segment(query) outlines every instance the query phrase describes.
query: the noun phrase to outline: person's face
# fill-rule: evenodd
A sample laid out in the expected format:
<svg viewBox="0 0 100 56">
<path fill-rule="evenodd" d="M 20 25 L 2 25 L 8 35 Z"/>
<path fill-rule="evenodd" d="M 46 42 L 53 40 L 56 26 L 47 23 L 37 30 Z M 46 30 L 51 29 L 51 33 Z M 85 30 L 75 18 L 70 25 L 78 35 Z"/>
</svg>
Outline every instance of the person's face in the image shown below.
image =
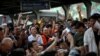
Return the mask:
<svg viewBox="0 0 100 56">
<path fill-rule="evenodd" d="M 43 28 L 43 34 L 48 35 L 49 33 L 49 32 L 48 28 Z"/>
<path fill-rule="evenodd" d="M 16 34 L 20 34 L 20 28 L 16 27 L 14 29 L 14 33 Z"/>
<path fill-rule="evenodd" d="M 89 24 L 90 22 L 90 26 L 94 26 L 95 22 L 95 20 L 91 19 L 90 18 Z"/>
<path fill-rule="evenodd" d="M 32 27 L 31 30 L 31 32 L 33 35 L 37 33 L 37 31 L 35 27 Z"/>
<path fill-rule="evenodd" d="M 33 44 L 32 42 L 33 48 L 35 51 L 39 51 L 39 44 L 36 42 L 34 42 Z"/>
<path fill-rule="evenodd" d="M 4 34 L 1 30 L 0 33 L 0 41 L 4 38 Z"/>
<path fill-rule="evenodd" d="M 37 22 L 37 20 L 34 20 L 33 23 L 36 24 Z"/>
<path fill-rule="evenodd" d="M 52 30 L 52 28 L 50 26 L 48 29 L 48 33 L 51 34 Z"/>
<path fill-rule="evenodd" d="M 92 26 L 91 25 L 89 21 L 87 23 L 88 28 Z"/>
<path fill-rule="evenodd" d="M 59 30 L 57 29 L 59 29 L 59 25 L 57 24 L 55 24 L 55 29 Z"/>
</svg>

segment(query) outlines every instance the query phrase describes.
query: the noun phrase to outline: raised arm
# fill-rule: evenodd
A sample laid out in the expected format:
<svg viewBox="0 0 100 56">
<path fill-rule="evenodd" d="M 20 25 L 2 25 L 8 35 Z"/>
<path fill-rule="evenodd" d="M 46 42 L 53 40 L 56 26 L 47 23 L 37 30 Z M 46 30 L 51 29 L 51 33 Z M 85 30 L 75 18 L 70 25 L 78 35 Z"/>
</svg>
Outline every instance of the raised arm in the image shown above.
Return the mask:
<svg viewBox="0 0 100 56">
<path fill-rule="evenodd" d="M 84 21 L 82 19 L 81 10 L 81 9 L 78 5 L 77 9 L 79 16 L 80 21 Z"/>
<path fill-rule="evenodd" d="M 7 26 L 3 29 L 5 30 L 4 33 L 4 37 L 7 37 L 9 32 L 9 28 Z"/>
<path fill-rule="evenodd" d="M 25 28 L 30 17 L 29 18 L 29 14 L 28 16 L 27 14 L 25 22 L 23 26 L 23 30 Z"/>
<path fill-rule="evenodd" d="M 45 50 L 38 54 L 39 55 L 41 55 L 45 53 L 46 52 L 53 50 L 53 48 L 56 44 L 58 39 L 58 37 L 53 37 L 54 39 L 53 43 L 47 48 Z"/>
<path fill-rule="evenodd" d="M 42 29 L 44 25 L 43 18 L 41 18 L 39 23 L 40 25 L 40 31 L 42 34 Z"/>
<path fill-rule="evenodd" d="M 51 50 L 52 50 L 52 48 L 56 45 L 58 37 L 57 39 L 57 37 L 53 37 L 54 39 L 53 43 L 47 48 L 44 50 L 45 52 Z"/>
<path fill-rule="evenodd" d="M 18 26 L 21 22 L 22 16 L 21 12 L 18 16 L 18 20 L 16 25 Z"/>
<path fill-rule="evenodd" d="M 56 30 L 55 29 L 55 21 L 53 19 L 52 26 L 52 31 Z"/>
<path fill-rule="evenodd" d="M 69 43 L 70 41 L 70 48 L 73 48 L 74 46 L 74 40 L 72 35 L 70 34 L 72 33 L 67 33 L 67 38 Z"/>
</svg>

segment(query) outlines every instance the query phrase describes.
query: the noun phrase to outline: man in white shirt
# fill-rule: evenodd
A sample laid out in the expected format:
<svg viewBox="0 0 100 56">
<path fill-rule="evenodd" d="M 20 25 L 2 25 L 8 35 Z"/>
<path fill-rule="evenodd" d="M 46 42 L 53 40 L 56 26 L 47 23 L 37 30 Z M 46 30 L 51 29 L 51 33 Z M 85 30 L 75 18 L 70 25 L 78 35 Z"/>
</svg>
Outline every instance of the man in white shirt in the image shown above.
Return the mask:
<svg viewBox="0 0 100 56">
<path fill-rule="evenodd" d="M 84 45 L 87 51 L 85 52 L 93 52 L 97 53 L 97 44 L 96 46 L 95 38 L 92 27 L 90 28 L 85 32 L 84 37 Z"/>
<path fill-rule="evenodd" d="M 36 42 L 41 45 L 42 43 L 43 45 L 43 43 L 41 35 L 37 34 L 37 30 L 36 27 L 32 27 L 30 31 L 31 31 L 31 34 L 28 38 L 28 42 L 34 41 L 38 41 Z"/>
<path fill-rule="evenodd" d="M 100 39 L 97 35 L 97 34 L 94 33 L 99 31 L 97 30 L 100 30 L 100 28 L 98 27 L 99 25 L 100 27 L 100 24 L 98 24 L 98 26 L 97 26 L 95 27 L 97 20 L 96 19 L 97 17 L 93 15 L 89 18 L 89 20 L 91 27 L 88 29 L 86 31 L 84 35 L 84 41 L 85 51 L 86 53 L 90 52 L 94 52 L 94 53 L 98 54 L 98 47 L 100 40 Z"/>
</svg>

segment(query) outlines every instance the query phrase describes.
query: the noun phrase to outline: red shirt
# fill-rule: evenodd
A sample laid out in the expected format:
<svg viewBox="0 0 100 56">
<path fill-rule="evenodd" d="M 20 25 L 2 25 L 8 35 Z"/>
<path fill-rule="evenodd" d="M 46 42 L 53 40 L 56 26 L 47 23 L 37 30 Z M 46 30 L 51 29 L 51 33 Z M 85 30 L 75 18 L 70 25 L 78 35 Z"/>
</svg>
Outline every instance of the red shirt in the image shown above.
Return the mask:
<svg viewBox="0 0 100 56">
<path fill-rule="evenodd" d="M 42 34 L 43 46 L 46 46 L 48 43 L 49 42 L 52 40 L 44 34 Z"/>
</svg>

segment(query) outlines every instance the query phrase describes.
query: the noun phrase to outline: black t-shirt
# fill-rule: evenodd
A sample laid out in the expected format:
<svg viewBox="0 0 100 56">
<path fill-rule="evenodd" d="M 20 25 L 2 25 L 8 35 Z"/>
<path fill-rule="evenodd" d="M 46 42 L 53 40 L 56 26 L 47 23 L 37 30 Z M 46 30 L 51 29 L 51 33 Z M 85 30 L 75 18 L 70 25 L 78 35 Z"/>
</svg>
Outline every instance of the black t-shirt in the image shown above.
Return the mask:
<svg viewBox="0 0 100 56">
<path fill-rule="evenodd" d="M 14 35 L 11 35 L 9 36 L 13 41 L 18 41 L 19 39 L 19 37 Z M 19 47 L 15 45 L 15 42 L 13 44 L 13 49 L 15 49 Z"/>
<path fill-rule="evenodd" d="M 100 34 L 99 36 L 97 31 L 94 31 L 95 39 L 97 47 L 98 45 L 99 47 L 100 36 Z"/>
</svg>

